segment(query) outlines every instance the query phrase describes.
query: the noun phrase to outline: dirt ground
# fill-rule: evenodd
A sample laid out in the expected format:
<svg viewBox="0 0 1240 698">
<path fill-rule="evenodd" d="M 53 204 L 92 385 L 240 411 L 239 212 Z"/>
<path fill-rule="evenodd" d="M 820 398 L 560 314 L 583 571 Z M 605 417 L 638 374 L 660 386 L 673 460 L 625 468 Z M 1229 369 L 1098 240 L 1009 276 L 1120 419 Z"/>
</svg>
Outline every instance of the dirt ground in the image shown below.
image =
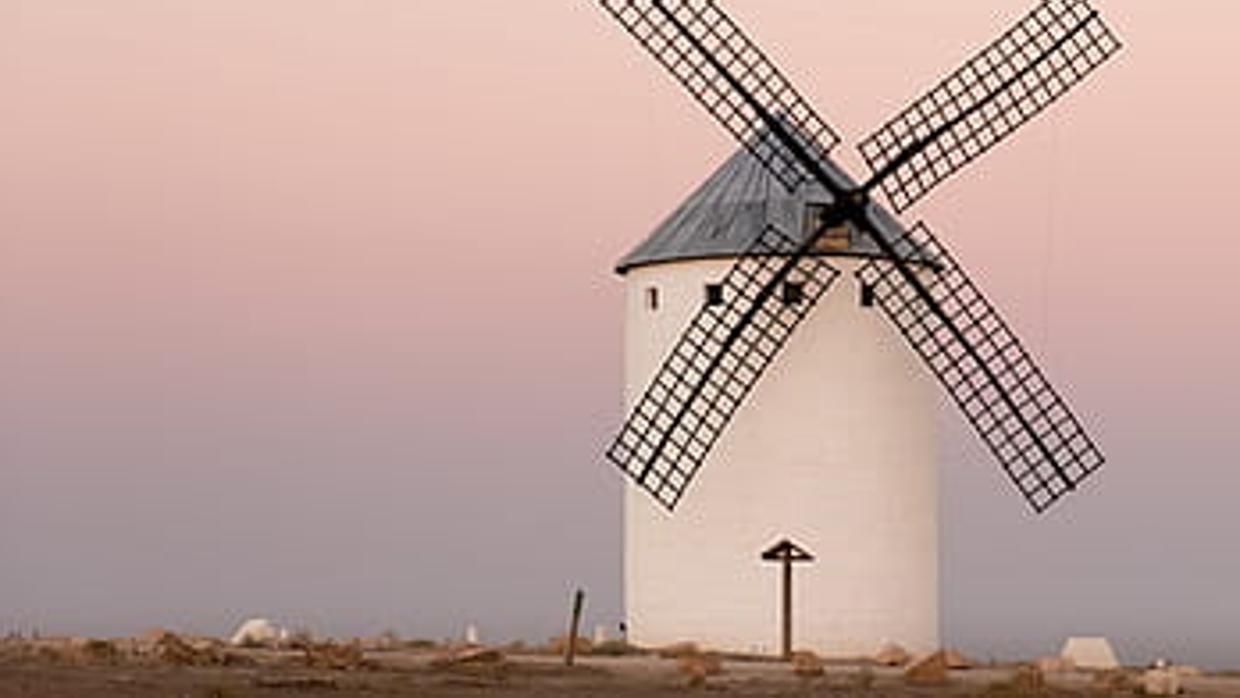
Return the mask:
<svg viewBox="0 0 1240 698">
<path fill-rule="evenodd" d="M 568 668 L 555 656 L 510 654 L 475 663 L 443 665 L 442 654 L 431 650 L 401 650 L 365 653 L 362 665 L 345 668 L 315 667 L 301 651 L 229 650 L 212 666 L 196 666 L 157 661 L 136 661 L 121 655 L 98 655 L 88 660 L 68 659 L 45 652 L 0 655 L 0 698 L 34 697 L 45 698 L 284 698 L 290 696 L 404 696 L 426 698 L 532 697 L 597 698 L 656 698 L 699 694 L 750 698 L 790 698 L 867 696 L 871 698 L 935 696 L 1128 696 L 1137 694 L 1134 681 L 1141 673 L 1129 672 L 1127 685 L 1102 687 L 1096 676 L 1082 672 L 1050 675 L 1042 689 L 1013 683 L 1018 667 L 990 667 L 952 672 L 947 683 L 939 685 L 908 685 L 899 669 L 830 663 L 822 676 L 797 676 L 787 664 L 759 661 L 725 661 L 703 677 L 686 668 L 683 661 L 652 656 L 581 657 L 576 667 Z M 1185 680 L 1188 695 L 1240 697 L 1240 678 L 1203 676 Z"/>
</svg>

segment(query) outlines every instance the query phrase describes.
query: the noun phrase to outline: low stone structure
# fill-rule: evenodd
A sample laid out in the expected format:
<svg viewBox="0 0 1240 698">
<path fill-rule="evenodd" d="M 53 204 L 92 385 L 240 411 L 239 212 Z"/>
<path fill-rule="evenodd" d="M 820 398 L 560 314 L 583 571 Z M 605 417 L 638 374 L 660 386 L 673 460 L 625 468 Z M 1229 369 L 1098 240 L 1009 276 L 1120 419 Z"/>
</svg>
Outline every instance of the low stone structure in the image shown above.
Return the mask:
<svg viewBox="0 0 1240 698">
<path fill-rule="evenodd" d="M 1061 657 L 1067 660 L 1071 660 L 1077 668 L 1091 670 L 1107 670 L 1118 669 L 1121 665 L 1109 641 L 1102 637 L 1073 637 L 1067 641 L 1061 653 Z"/>
</svg>

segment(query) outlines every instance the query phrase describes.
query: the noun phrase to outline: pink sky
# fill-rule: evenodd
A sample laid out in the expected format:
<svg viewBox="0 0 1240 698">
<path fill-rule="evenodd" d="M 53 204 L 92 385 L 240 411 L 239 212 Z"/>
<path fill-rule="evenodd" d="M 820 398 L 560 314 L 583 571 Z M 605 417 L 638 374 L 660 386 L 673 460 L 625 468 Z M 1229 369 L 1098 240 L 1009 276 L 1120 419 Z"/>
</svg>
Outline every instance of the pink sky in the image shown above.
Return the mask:
<svg viewBox="0 0 1240 698">
<path fill-rule="evenodd" d="M 72 632 L 127 632 L 162 623 L 221 633 L 242 614 L 280 613 L 347 633 L 385 628 L 438 637 L 489 617 L 495 633 L 533 637 L 557 631 L 563 597 L 575 582 L 589 585 L 598 623 L 618 617 L 618 481 L 598 455 L 620 416 L 620 283 L 610 268 L 735 146 L 592 2 L 561 0 L 424 2 L 0 0 L 0 482 L 0 624 Z M 1230 0 L 1097 0 L 1128 48 L 1082 88 L 907 216 L 924 217 L 975 274 L 1098 436 L 1112 463 L 1093 488 L 1045 521 L 1032 522 L 975 442 L 944 416 L 953 436 L 946 453 L 948 638 L 1034 652 L 1009 636 L 1049 641 L 1077 631 L 1116 634 L 1131 648 L 1240 664 L 1226 630 L 1240 623 L 1230 592 L 1240 581 L 1233 551 L 1238 317 L 1232 194 L 1239 141 L 1237 5 Z M 1030 8 L 1025 0 L 871 0 L 867 3 L 731 0 L 726 5 L 847 139 L 837 156 L 857 174 L 864 172 L 851 146 Z"/>
</svg>

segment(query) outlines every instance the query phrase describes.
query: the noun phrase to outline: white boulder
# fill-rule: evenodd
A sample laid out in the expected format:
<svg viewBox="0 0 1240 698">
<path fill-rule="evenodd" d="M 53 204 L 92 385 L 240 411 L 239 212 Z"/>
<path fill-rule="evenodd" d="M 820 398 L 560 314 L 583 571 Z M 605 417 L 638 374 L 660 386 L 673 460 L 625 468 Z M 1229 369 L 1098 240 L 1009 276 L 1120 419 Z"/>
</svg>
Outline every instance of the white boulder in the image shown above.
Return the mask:
<svg viewBox="0 0 1240 698">
<path fill-rule="evenodd" d="M 1174 696 L 1180 694 L 1183 690 L 1180 674 L 1168 668 L 1155 668 L 1147 671 L 1144 675 L 1142 681 L 1142 688 L 1145 696 Z"/>
<path fill-rule="evenodd" d="M 246 620 L 236 631 L 229 642 L 234 646 L 243 647 L 274 647 L 288 638 L 288 631 L 269 620 L 261 618 Z"/>
</svg>

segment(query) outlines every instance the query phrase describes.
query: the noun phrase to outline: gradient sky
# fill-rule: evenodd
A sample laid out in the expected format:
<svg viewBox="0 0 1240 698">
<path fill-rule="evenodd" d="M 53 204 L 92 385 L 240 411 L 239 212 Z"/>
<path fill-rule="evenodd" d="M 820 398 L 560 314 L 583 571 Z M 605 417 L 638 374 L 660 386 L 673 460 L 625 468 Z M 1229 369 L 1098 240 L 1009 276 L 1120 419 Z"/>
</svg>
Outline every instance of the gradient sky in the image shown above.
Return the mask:
<svg viewBox="0 0 1240 698">
<path fill-rule="evenodd" d="M 584 0 L 262 0 L 0 0 L 0 628 L 90 634 L 134 633 L 156 625 L 219 634 L 255 613 L 341 635 L 382 631 L 443 638 L 476 621 L 489 640 L 557 634 L 572 587 L 589 589 L 589 624 L 620 617 L 620 481 L 599 454 L 621 417 L 621 284 L 611 267 L 735 147 L 594 4 Z M 1040 520 L 1032 516 L 953 413 L 943 410 L 945 638 L 982 657 L 1047 654 L 1068 634 L 1109 634 L 1133 663 L 1164 654 L 1210 665 L 1240 665 L 1235 443 L 1239 387 L 1235 213 L 1240 5 L 1231 0 L 1098 0 L 1127 50 L 1052 111 L 910 213 L 928 220 L 992 295 L 1109 453 L 1110 467 L 1082 493 Z M 1030 9 L 1027 0 L 865 1 L 729 0 L 732 11 L 848 140 L 838 157 L 858 173 L 857 141 Z"/>
</svg>

